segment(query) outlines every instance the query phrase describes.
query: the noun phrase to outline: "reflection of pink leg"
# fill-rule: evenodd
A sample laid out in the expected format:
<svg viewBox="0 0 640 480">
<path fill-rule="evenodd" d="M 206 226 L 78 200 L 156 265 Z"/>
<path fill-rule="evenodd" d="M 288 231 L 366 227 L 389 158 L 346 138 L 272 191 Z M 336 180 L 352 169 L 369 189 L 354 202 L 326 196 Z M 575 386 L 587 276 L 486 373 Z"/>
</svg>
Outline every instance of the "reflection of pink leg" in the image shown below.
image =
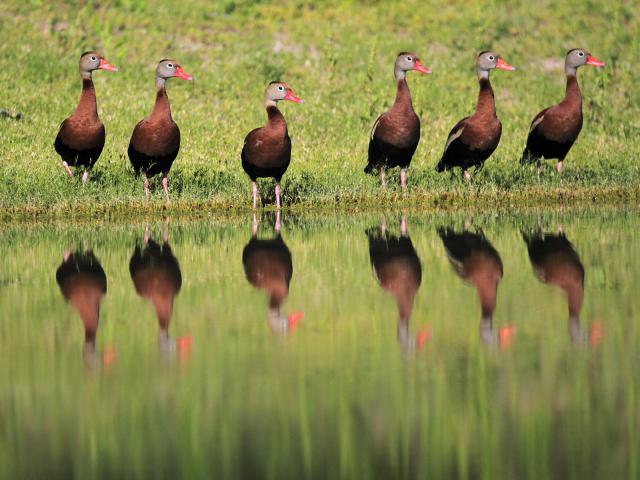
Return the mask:
<svg viewBox="0 0 640 480">
<path fill-rule="evenodd" d="M 148 242 L 150 237 L 149 230 L 149 226 L 147 225 L 145 225 L 144 238 L 144 240 L 145 246 Z"/>
<path fill-rule="evenodd" d="M 256 236 L 258 232 L 258 226 L 259 226 L 255 210 L 253 214 L 253 218 L 252 235 L 255 236 Z"/>
<path fill-rule="evenodd" d="M 406 169 L 402 168 L 404 169 L 401 169 L 401 185 L 402 191 L 403 193 L 406 189 Z"/>
<path fill-rule="evenodd" d="M 162 181 L 163 188 L 167 201 L 169 201 L 169 187 L 168 178 L 167 174 L 163 174 Z"/>
<path fill-rule="evenodd" d="M 562 170 L 563 164 L 563 162 L 562 161 L 558 161 L 556 165 L 556 169 L 558 174 L 560 174 Z"/>
<path fill-rule="evenodd" d="M 87 182 L 89 178 L 89 172 L 86 170 L 85 170 L 82 176 L 82 184 L 87 183 Z"/>
<path fill-rule="evenodd" d="M 275 188 L 276 202 L 276 206 L 278 210 L 281 208 L 280 190 L 280 186 L 279 182 L 276 182 Z"/>
<path fill-rule="evenodd" d="M 257 207 L 258 189 L 257 182 L 252 180 L 253 205 L 253 206 L 254 211 Z"/>
<path fill-rule="evenodd" d="M 281 213 L 279 209 L 276 213 L 276 222 L 275 226 L 276 232 L 280 233 L 281 229 Z"/>
<path fill-rule="evenodd" d="M 165 244 L 168 243 L 169 239 L 169 225 L 167 220 L 164 227 L 163 241 Z"/>
<path fill-rule="evenodd" d="M 69 259 L 72 253 L 71 250 L 66 250 L 64 253 L 64 254 L 63 258 L 65 262 Z"/>
<path fill-rule="evenodd" d="M 145 197 L 148 198 L 150 194 L 149 180 L 148 179 L 145 173 L 143 176 L 143 185 Z"/>
<path fill-rule="evenodd" d="M 67 162 L 65 161 L 62 162 L 63 167 L 68 175 L 70 176 L 68 177 L 72 177 L 74 176 L 73 173 L 70 168 Z"/>
<path fill-rule="evenodd" d="M 383 219 L 381 223 L 380 229 L 381 231 L 381 235 L 384 236 L 386 232 L 386 220 L 383 216 Z"/>
<path fill-rule="evenodd" d="M 406 237 L 407 233 L 407 226 L 405 216 L 404 218 L 404 214 L 401 218 L 401 234 Z"/>
<path fill-rule="evenodd" d="M 385 173 L 385 169 L 383 166 L 380 170 L 380 175 L 381 185 L 384 187 L 386 187 L 386 180 Z"/>
</svg>

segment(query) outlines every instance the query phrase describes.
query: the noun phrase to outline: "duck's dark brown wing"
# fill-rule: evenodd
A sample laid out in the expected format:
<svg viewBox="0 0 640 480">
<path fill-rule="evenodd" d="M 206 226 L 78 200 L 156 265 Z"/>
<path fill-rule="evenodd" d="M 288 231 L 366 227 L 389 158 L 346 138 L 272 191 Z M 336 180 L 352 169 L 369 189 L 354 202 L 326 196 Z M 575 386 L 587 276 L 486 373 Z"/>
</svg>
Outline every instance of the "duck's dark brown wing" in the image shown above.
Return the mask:
<svg viewBox="0 0 640 480">
<path fill-rule="evenodd" d="M 460 165 L 458 159 L 462 153 L 468 149 L 468 148 L 463 142 L 461 138 L 466 123 L 469 118 L 468 116 L 459 121 L 451 130 L 448 136 L 442 156 L 437 166 L 437 171 L 441 172 Z"/>
</svg>

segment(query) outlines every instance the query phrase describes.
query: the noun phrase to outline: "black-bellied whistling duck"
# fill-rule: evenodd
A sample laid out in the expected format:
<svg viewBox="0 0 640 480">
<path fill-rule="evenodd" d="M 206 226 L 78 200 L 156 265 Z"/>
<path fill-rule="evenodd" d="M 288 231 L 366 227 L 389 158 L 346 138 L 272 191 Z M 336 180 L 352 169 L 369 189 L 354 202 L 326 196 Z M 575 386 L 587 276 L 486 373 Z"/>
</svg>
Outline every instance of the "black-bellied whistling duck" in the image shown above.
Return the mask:
<svg viewBox="0 0 640 480">
<path fill-rule="evenodd" d="M 303 103 L 302 99 L 296 96 L 293 91 L 285 82 L 271 82 L 266 88 L 264 102 L 268 117 L 267 125 L 254 129 L 245 137 L 241 156 L 243 168 L 252 181 L 253 203 L 253 209 L 257 208 L 258 191 L 257 178 L 275 178 L 275 192 L 277 209 L 281 209 L 280 188 L 280 181 L 289 166 L 291 155 L 291 141 L 289 136 L 286 122 L 284 117 L 277 107 L 277 102 L 283 100 L 292 101 L 296 103 Z"/>
<path fill-rule="evenodd" d="M 107 291 L 107 280 L 106 275 L 99 261 L 91 250 L 72 252 L 66 251 L 63 261 L 56 271 L 56 279 L 65 300 L 75 308 L 81 319 L 84 327 L 85 337 L 83 356 L 88 366 L 92 366 L 95 362 L 95 343 L 99 324 L 100 304 Z"/>
<path fill-rule="evenodd" d="M 406 72 L 412 70 L 427 74 L 432 72 L 422 64 L 415 53 L 402 52 L 397 56 L 394 67 L 394 73 L 397 86 L 397 91 L 395 101 L 391 108 L 379 116 L 375 122 L 370 135 L 370 141 L 368 151 L 368 164 L 365 168 L 365 173 L 371 173 L 379 170 L 382 185 L 386 186 L 385 173 L 386 168 L 401 167 L 401 185 L 403 192 L 406 188 L 406 171 L 412 159 L 420 138 L 420 121 L 413 109 L 411 96 L 406 79 Z"/>
<path fill-rule="evenodd" d="M 162 246 L 149 237 L 149 228 L 145 228 L 143 245 L 136 245 L 129 264 L 130 275 L 138 295 L 150 301 L 154 306 L 158 322 L 158 344 L 162 352 L 169 352 L 174 349 L 169 337 L 169 328 L 173 310 L 174 297 L 179 293 L 182 283 L 182 278 L 180 266 L 169 245 L 168 226 L 165 225 Z"/>
<path fill-rule="evenodd" d="M 497 53 L 486 51 L 479 54 L 476 61 L 476 71 L 480 87 L 476 107 L 474 114 L 459 121 L 452 129 L 447 139 L 442 157 L 437 166 L 437 171 L 441 172 L 456 167 L 461 167 L 465 180 L 470 181 L 469 168 L 473 166 L 477 169 L 481 168 L 497 147 L 501 136 L 501 123 L 496 114 L 494 94 L 489 79 L 489 74 L 492 69 L 498 69 L 512 71 L 516 68 L 508 64 Z"/>
<path fill-rule="evenodd" d="M 568 329 L 570 337 L 576 343 L 581 340 L 579 316 L 582 308 L 584 293 L 584 268 L 579 256 L 563 232 L 560 226 L 557 234 L 548 233 L 544 234 L 539 230 L 530 234 L 523 232 L 522 235 L 527 247 L 534 273 L 538 280 L 545 284 L 556 285 L 566 293 L 568 306 Z"/>
<path fill-rule="evenodd" d="M 242 260 L 246 277 L 250 284 L 257 289 L 265 290 L 269 298 L 268 313 L 267 318 L 270 329 L 275 333 L 285 334 L 294 329 L 302 316 L 302 312 L 297 312 L 283 318 L 280 313 L 281 306 L 289 294 L 289 286 L 293 272 L 291 252 L 283 240 L 281 235 L 280 212 L 276 212 L 275 228 L 276 236 L 270 239 L 258 239 L 258 222 L 254 214 L 253 226 L 251 239 L 243 249 Z"/>
<path fill-rule="evenodd" d="M 167 79 L 175 77 L 185 80 L 193 80 L 176 61 L 168 59 L 162 59 L 156 69 L 156 99 L 152 113 L 137 124 L 133 131 L 128 149 L 128 155 L 137 177 L 142 172 L 145 196 L 149 196 L 149 177 L 161 173 L 163 189 L 168 200 L 169 197 L 168 178 L 169 171 L 178 154 L 180 146 L 180 131 L 177 125 L 172 119 L 169 101 L 165 85 Z"/>
<path fill-rule="evenodd" d="M 450 263 L 457 275 L 464 281 L 473 285 L 476 289 L 481 308 L 480 336 L 483 342 L 489 345 L 494 343 L 492 319 L 496 306 L 497 293 L 498 285 L 503 276 L 503 267 L 501 259 L 498 253 L 482 232 L 470 233 L 466 227 L 462 233 L 456 233 L 453 228 L 438 228 L 438 233 L 442 240 Z"/>
<path fill-rule="evenodd" d="M 84 167 L 82 178 L 83 183 L 88 180 L 89 171 L 100 157 L 105 141 L 105 128 L 98 115 L 95 91 L 92 79 L 92 71 L 100 69 L 116 72 L 116 68 L 105 60 L 102 55 L 94 51 L 82 53 L 79 63 L 79 69 L 82 82 L 82 90 L 77 108 L 72 115 L 64 120 L 61 125 L 54 144 L 56 151 L 62 159 L 62 164 L 67 174 L 72 177 L 73 173 L 70 167 Z"/>
<path fill-rule="evenodd" d="M 526 146 L 520 161 L 524 164 L 535 161 L 538 178 L 540 174 L 541 158 L 557 159 L 556 169 L 559 174 L 561 172 L 564 159 L 581 131 L 583 121 L 582 110 L 582 99 L 577 77 L 577 69 L 583 65 L 591 65 L 597 67 L 604 67 L 604 63 L 598 60 L 586 51 L 582 49 L 573 49 L 568 52 L 565 59 L 565 73 L 567 80 L 565 97 L 562 102 L 545 109 L 536 115 L 531 124 Z"/>
<path fill-rule="evenodd" d="M 415 296 L 421 283 L 422 269 L 420 260 L 407 232 L 406 222 L 403 216 L 400 227 L 402 233 L 398 236 L 388 233 L 384 221 L 381 226 L 372 227 L 366 230 L 369 246 L 369 255 L 375 277 L 381 287 L 393 296 L 398 307 L 397 339 L 400 346 L 405 349 L 420 348 L 420 343 L 426 340 L 425 332 L 421 332 L 414 338 L 409 335 L 409 321 L 413 308 Z"/>
</svg>

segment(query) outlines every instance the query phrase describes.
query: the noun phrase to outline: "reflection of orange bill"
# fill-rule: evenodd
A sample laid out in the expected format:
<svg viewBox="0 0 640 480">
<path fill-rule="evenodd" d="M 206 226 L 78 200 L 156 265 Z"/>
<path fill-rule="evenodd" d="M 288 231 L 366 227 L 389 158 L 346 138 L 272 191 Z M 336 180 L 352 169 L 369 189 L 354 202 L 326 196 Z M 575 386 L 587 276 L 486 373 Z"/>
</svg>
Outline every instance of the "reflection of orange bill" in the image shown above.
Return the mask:
<svg viewBox="0 0 640 480">
<path fill-rule="evenodd" d="M 103 359 L 103 365 L 107 370 L 111 364 L 116 360 L 117 354 L 115 347 L 110 344 L 104 346 L 102 355 Z"/>
<path fill-rule="evenodd" d="M 424 328 L 418 331 L 416 335 L 416 342 L 418 351 L 422 350 L 423 346 L 430 341 L 431 337 L 431 331 L 430 327 L 424 327 Z"/>
<path fill-rule="evenodd" d="M 287 317 L 288 325 L 289 330 L 294 330 L 304 317 L 304 312 L 298 311 L 294 312 Z"/>
<path fill-rule="evenodd" d="M 590 345 L 593 346 L 597 345 L 603 341 L 604 335 L 604 326 L 603 322 L 591 322 L 589 328 L 589 337 Z"/>
<path fill-rule="evenodd" d="M 514 325 L 507 325 L 506 326 L 500 327 L 498 332 L 499 340 L 499 348 L 503 349 L 507 348 L 511 346 L 514 340 L 516 330 Z"/>
</svg>

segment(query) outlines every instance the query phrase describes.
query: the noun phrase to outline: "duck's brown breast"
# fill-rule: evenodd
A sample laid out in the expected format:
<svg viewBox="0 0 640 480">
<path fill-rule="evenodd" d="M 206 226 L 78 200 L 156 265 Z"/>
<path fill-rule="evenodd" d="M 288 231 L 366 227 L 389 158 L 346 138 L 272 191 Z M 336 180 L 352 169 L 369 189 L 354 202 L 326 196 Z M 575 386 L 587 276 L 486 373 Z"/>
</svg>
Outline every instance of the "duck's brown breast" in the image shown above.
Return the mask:
<svg viewBox="0 0 640 480">
<path fill-rule="evenodd" d="M 146 118 L 139 123 L 135 128 L 131 140 L 131 144 L 136 150 L 149 156 L 163 156 L 175 152 L 180 147 L 180 134 L 179 129 L 175 123 L 170 118 L 166 119 L 160 119 Z"/>
</svg>

